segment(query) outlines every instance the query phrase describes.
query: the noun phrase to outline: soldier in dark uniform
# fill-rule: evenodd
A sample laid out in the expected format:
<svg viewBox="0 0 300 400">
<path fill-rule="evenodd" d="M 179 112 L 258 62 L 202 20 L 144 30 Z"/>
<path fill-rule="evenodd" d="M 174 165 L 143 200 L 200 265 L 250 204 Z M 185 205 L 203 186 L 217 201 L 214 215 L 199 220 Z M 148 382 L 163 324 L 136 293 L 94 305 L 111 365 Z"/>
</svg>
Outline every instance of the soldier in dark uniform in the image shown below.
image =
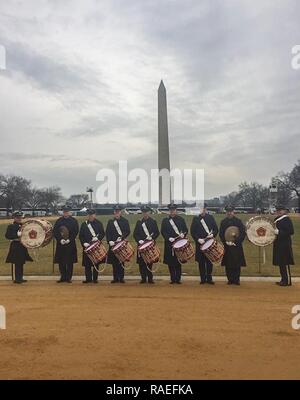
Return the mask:
<svg viewBox="0 0 300 400">
<path fill-rule="evenodd" d="M 11 241 L 9 251 L 6 259 L 6 263 L 14 264 L 15 268 L 15 272 L 14 283 L 19 284 L 27 282 L 23 277 L 23 267 L 26 261 L 33 261 L 29 254 L 27 249 L 23 245 L 20 241 L 21 233 L 22 220 L 23 214 L 20 210 L 13 213 L 13 224 L 8 225 L 5 236 L 7 239 Z"/>
<path fill-rule="evenodd" d="M 57 282 L 59 283 L 63 282 L 72 283 L 73 268 L 73 264 L 78 262 L 77 257 L 76 236 L 78 235 L 79 227 L 77 220 L 71 216 L 71 209 L 68 205 L 63 208 L 63 216 L 61 217 L 55 222 L 53 230 L 53 234 L 57 242 L 55 255 L 54 262 L 59 264 L 59 268 L 61 276 Z"/>
<path fill-rule="evenodd" d="M 291 237 L 294 233 L 293 225 L 291 219 L 288 217 L 286 208 L 281 205 L 276 206 L 277 215 L 275 219 L 275 224 L 276 228 L 275 230 L 276 238 L 273 244 L 273 265 L 279 266 L 280 270 L 281 277 L 281 281 L 276 283 L 280 286 L 290 286 L 291 282 L 290 265 L 294 265 L 294 262 Z"/>
<path fill-rule="evenodd" d="M 216 237 L 218 233 L 218 229 L 217 225 L 213 216 L 207 213 L 207 205 L 208 204 L 204 203 L 203 208 L 199 216 L 194 217 L 191 226 L 191 234 L 195 242 L 196 249 L 195 260 L 198 262 L 200 275 L 200 284 L 214 284 L 212 278 L 212 274 L 213 264 L 205 255 L 200 249 L 201 245 L 203 245 L 206 240 Z"/>
<path fill-rule="evenodd" d="M 164 258 L 163 262 L 168 265 L 170 276 L 170 283 L 173 284 L 181 284 L 181 264 L 178 260 L 173 250 L 172 245 L 177 238 L 183 238 L 187 235 L 188 231 L 185 220 L 180 216 L 177 215 L 177 205 L 173 203 L 168 205 L 169 211 L 169 216 L 163 219 L 161 227 L 161 233 L 164 238 Z"/>
<path fill-rule="evenodd" d="M 148 206 L 143 206 L 141 209 L 143 215 L 142 219 L 137 221 L 134 231 L 133 235 L 136 242 L 138 246 L 143 244 L 147 241 L 156 240 L 159 235 L 159 231 L 157 223 L 154 219 L 150 217 L 151 208 Z M 139 264 L 139 268 L 141 276 L 141 283 L 146 283 L 148 277 L 148 283 L 152 284 L 154 283 L 153 278 L 153 273 L 151 272 L 152 268 L 152 264 L 147 266 L 142 257 L 137 253 L 137 263 Z"/>
<path fill-rule="evenodd" d="M 96 214 L 95 210 L 91 209 L 87 211 L 88 219 L 82 223 L 80 228 L 79 237 L 81 244 L 83 248 L 82 265 L 85 269 L 86 280 L 83 281 L 83 283 L 98 283 L 98 271 L 94 267 L 92 262 L 84 251 L 84 249 L 90 246 L 94 242 L 100 240 L 100 241 L 104 238 L 105 234 L 102 222 L 96 219 Z M 94 266 L 99 267 L 99 263 Z"/>
<path fill-rule="evenodd" d="M 240 279 L 241 267 L 246 265 L 242 244 L 245 238 L 246 234 L 245 227 L 241 220 L 234 215 L 234 206 L 227 206 L 225 209 L 227 214 L 226 218 L 221 221 L 219 236 L 224 245 L 225 251 L 222 261 L 221 265 L 226 267 L 225 269 L 229 285 L 240 285 Z M 239 235 L 230 239 L 231 240 L 226 240 L 225 235 L 226 230 L 230 227 L 237 227 L 239 231 Z"/>
<path fill-rule="evenodd" d="M 107 263 L 112 264 L 113 270 L 113 279 L 110 283 L 125 283 L 124 276 L 124 269 L 122 265 L 118 259 L 112 251 L 112 247 L 117 243 L 125 239 L 129 236 L 130 232 L 130 228 L 128 220 L 122 216 L 122 208 L 119 204 L 114 207 L 114 218 L 109 220 L 106 229 L 106 239 L 109 245 L 109 247 Z"/>
</svg>

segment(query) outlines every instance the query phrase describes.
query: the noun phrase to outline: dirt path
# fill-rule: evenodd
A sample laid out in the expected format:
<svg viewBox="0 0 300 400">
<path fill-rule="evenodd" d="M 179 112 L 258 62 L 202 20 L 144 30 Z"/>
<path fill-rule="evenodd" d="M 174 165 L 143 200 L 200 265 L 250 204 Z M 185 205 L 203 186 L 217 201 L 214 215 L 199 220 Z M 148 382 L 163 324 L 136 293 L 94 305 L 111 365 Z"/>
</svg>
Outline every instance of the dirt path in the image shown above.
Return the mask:
<svg viewBox="0 0 300 400">
<path fill-rule="evenodd" d="M 271 283 L 244 283 L 239 287 L 229 287 L 220 282 L 214 287 L 204 287 L 195 282 L 189 282 L 179 286 L 172 286 L 162 281 L 153 286 L 145 286 L 132 282 L 119 286 L 113 286 L 106 282 L 98 285 L 86 286 L 78 282 L 68 285 L 58 285 L 53 282 L 32 282 L 26 285 L 14 286 L 9 282 L 0 282 L 0 303 L 7 308 L 7 330 L 0 330 L 0 379 L 139 379 L 143 378 L 178 379 L 215 379 L 234 378 L 238 379 L 259 378 L 279 379 L 284 378 L 300 379 L 300 332 L 291 328 L 291 306 L 300 303 L 300 283 L 290 288 L 280 288 Z"/>
</svg>

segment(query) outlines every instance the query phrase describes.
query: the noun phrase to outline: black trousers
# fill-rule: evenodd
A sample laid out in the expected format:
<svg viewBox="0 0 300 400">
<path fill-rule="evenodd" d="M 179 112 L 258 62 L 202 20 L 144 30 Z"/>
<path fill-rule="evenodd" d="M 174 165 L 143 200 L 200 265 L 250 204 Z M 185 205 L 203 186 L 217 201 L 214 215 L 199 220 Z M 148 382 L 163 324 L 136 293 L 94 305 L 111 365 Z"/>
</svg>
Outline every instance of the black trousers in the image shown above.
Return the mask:
<svg viewBox="0 0 300 400">
<path fill-rule="evenodd" d="M 280 265 L 279 268 L 280 269 L 281 281 L 286 284 L 290 284 L 291 282 L 291 276 L 289 274 L 287 265 Z"/>
<path fill-rule="evenodd" d="M 94 282 L 98 281 L 98 271 L 92 266 L 85 266 L 85 271 L 86 281 L 90 282 L 94 281 Z"/>
<path fill-rule="evenodd" d="M 23 279 L 23 270 L 24 264 L 20 263 L 16 263 L 15 266 L 15 275 L 14 280 L 18 282 L 21 282 Z"/>
<path fill-rule="evenodd" d="M 153 273 L 151 272 L 152 266 L 152 264 L 147 266 L 141 256 L 139 259 L 139 269 L 142 281 L 147 281 L 147 277 L 149 282 L 153 281 Z"/>
<path fill-rule="evenodd" d="M 124 280 L 124 278 L 125 272 L 123 267 L 119 261 L 114 261 L 112 265 L 113 269 L 113 280 L 118 281 Z"/>
<path fill-rule="evenodd" d="M 180 282 L 181 280 L 181 265 L 168 265 L 170 275 L 170 279 L 172 283 Z"/>
<path fill-rule="evenodd" d="M 212 275 L 213 265 L 211 261 L 204 256 L 203 255 L 203 259 L 200 260 L 202 261 L 198 261 L 199 270 L 201 282 L 212 282 Z"/>
<path fill-rule="evenodd" d="M 61 276 L 61 280 L 64 281 L 70 281 L 72 280 L 73 272 L 73 263 L 69 264 L 61 263 L 59 263 L 59 269 Z"/>
<path fill-rule="evenodd" d="M 231 267 L 233 266 L 225 266 L 226 275 L 229 283 L 234 283 L 232 284 L 239 283 L 240 281 L 241 267 L 239 266 Z"/>
</svg>

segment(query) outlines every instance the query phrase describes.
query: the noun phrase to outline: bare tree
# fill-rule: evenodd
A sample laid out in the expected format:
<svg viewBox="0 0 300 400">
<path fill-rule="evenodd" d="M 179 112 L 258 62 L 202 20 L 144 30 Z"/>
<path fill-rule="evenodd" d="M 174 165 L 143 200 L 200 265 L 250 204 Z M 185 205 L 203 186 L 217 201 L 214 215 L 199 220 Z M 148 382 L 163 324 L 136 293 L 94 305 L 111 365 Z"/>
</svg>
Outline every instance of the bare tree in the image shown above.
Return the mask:
<svg viewBox="0 0 300 400">
<path fill-rule="evenodd" d="M 61 191 L 60 187 L 56 186 L 52 186 L 54 187 L 45 188 L 41 189 L 41 205 L 45 208 L 47 212 L 51 212 L 56 213 L 59 205 L 63 200 L 63 196 L 61 195 Z"/>
<path fill-rule="evenodd" d="M 89 201 L 88 195 L 86 194 L 73 194 L 67 199 L 67 203 L 72 206 L 72 207 L 77 208 L 83 207 L 87 205 Z"/>
<path fill-rule="evenodd" d="M 10 175 L 8 176 L 0 175 L 0 196 L 5 207 L 7 211 L 7 215 L 9 215 L 9 210 L 21 209 L 26 203 L 28 199 L 30 187 L 32 182 L 28 180 L 19 176 Z"/>
<path fill-rule="evenodd" d="M 42 205 L 42 192 L 41 190 L 34 187 L 35 188 L 29 188 L 28 191 L 27 196 L 27 200 L 25 204 L 27 207 L 31 208 L 32 213 L 33 217 L 35 215 L 35 211 Z"/>
<path fill-rule="evenodd" d="M 239 191 L 238 195 L 240 200 L 243 204 L 245 206 L 251 207 L 255 210 L 266 207 L 268 204 L 269 191 L 267 187 L 255 182 L 251 182 L 249 185 L 247 182 L 244 182 L 239 185 Z"/>
<path fill-rule="evenodd" d="M 298 210 L 300 213 L 300 160 L 298 160 L 297 165 L 296 163 L 291 172 L 287 173 L 282 172 L 278 174 L 279 175 L 275 178 L 280 185 L 295 196 L 296 197 L 298 202 Z"/>
</svg>

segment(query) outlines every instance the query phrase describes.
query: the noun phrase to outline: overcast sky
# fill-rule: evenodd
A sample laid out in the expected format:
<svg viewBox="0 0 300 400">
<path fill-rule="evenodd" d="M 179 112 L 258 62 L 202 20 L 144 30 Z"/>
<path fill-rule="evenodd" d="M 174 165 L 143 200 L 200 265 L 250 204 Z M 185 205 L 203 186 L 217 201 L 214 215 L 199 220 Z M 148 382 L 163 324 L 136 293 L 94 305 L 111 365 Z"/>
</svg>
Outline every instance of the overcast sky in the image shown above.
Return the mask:
<svg viewBox="0 0 300 400">
<path fill-rule="evenodd" d="M 167 87 L 171 168 L 205 168 L 205 198 L 231 192 L 243 180 L 256 181 L 267 184 L 272 176 L 281 170 L 290 170 L 299 157 L 300 106 L 300 72 L 291 68 L 291 48 L 300 42 L 300 2 L 296 0 L 200 0 L 171 1 L 163 0 L 64 0 L 8 1 L 0 0 L 0 44 L 6 47 L 7 67 L 0 72 L 0 174 L 16 173 L 30 179 L 38 186 L 60 185 L 66 195 L 85 191 L 87 185 L 97 186 L 95 180 L 97 169 L 104 167 L 115 167 L 119 160 L 128 160 L 131 167 L 157 168 L 157 89 L 161 78 Z"/>
</svg>

